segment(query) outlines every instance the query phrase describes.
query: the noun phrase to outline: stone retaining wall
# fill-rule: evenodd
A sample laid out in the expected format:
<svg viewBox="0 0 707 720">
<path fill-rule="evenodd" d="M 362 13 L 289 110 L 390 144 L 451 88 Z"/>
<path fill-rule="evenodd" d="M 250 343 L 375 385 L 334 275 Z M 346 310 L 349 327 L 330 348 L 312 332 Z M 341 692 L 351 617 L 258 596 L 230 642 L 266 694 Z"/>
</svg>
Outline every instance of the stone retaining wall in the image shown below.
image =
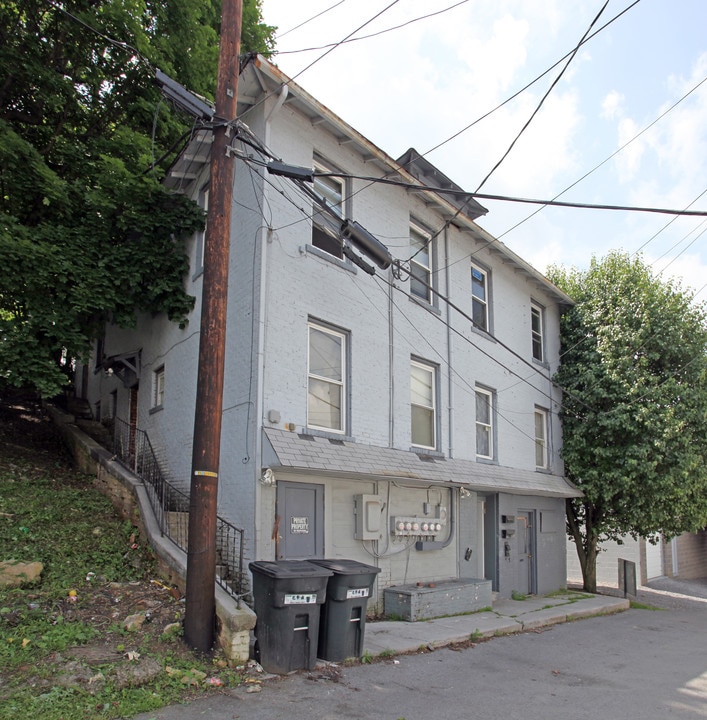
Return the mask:
<svg viewBox="0 0 707 720">
<path fill-rule="evenodd" d="M 156 555 L 160 575 L 185 592 L 187 555 L 178 546 L 162 534 L 149 501 L 147 493 L 141 480 L 114 459 L 110 452 L 98 444 L 77 426 L 74 417 L 52 406 L 47 406 L 48 413 L 59 429 L 74 458 L 77 470 L 94 477 L 94 485 L 110 500 L 120 516 L 133 523 L 150 544 Z M 247 662 L 250 652 L 250 636 L 255 624 L 256 616 L 246 605 L 239 605 L 224 589 L 215 586 L 218 636 L 217 642 L 229 659 L 238 662 Z"/>
</svg>

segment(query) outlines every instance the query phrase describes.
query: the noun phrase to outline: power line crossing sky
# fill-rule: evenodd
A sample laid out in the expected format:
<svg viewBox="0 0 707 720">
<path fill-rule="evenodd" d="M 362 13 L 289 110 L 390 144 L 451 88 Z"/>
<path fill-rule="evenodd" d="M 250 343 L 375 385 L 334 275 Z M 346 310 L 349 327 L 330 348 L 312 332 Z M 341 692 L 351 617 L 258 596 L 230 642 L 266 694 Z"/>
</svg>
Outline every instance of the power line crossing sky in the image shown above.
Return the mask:
<svg viewBox="0 0 707 720">
<path fill-rule="evenodd" d="M 503 102 L 574 49 L 606 0 L 471 0 L 465 3 L 452 0 L 309 0 L 304 4 L 283 0 L 263 0 L 264 18 L 282 33 L 275 62 L 311 94 L 394 158 L 412 146 L 425 153 Z M 511 152 L 483 186 L 484 193 L 551 199 L 595 167 L 601 166 L 561 196 L 564 201 L 596 204 L 687 208 L 707 187 L 707 82 L 666 114 L 666 110 L 707 76 L 707 4 L 700 0 L 642 0 L 580 48 L 575 57 Z M 642 252 L 646 260 L 700 292 L 697 300 L 707 300 L 707 234 L 700 235 L 703 218 L 680 218 L 667 225 L 665 216 L 550 207 L 506 233 L 536 209 L 491 200 L 482 202 L 490 212 L 478 222 L 542 272 L 551 263 L 586 267 L 592 255 L 602 256 L 612 249 Z M 427 158 L 463 188 L 474 190 L 506 151 L 561 70 L 563 63 L 506 105 L 433 151 Z M 632 5 L 634 0 L 610 0 L 594 30 Z M 665 113 L 663 117 L 617 154 L 618 149 Z M 347 43 L 329 48 L 365 24 Z M 707 209 L 704 195 L 691 209 Z"/>
</svg>

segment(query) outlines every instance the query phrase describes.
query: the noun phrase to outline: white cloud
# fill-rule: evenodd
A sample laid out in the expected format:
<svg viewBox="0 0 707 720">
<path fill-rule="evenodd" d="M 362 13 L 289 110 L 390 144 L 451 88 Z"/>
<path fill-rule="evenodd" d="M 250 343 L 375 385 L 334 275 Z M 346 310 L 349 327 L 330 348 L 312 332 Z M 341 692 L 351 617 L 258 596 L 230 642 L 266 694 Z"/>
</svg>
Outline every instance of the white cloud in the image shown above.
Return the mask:
<svg viewBox="0 0 707 720">
<path fill-rule="evenodd" d="M 616 91 L 611 91 L 604 99 L 602 103 L 602 108 L 601 117 L 608 119 L 614 119 L 618 117 L 622 114 L 622 106 L 625 99 L 624 95 Z"/>
</svg>

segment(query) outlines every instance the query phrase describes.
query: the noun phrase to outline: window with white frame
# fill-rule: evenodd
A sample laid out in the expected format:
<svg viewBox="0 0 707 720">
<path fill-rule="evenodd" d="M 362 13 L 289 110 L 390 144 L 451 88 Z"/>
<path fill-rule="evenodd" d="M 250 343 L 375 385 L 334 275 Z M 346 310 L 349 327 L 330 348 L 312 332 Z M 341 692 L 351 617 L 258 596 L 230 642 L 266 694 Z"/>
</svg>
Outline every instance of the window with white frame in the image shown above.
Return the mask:
<svg viewBox="0 0 707 720">
<path fill-rule="evenodd" d="M 206 236 L 206 218 L 204 229 L 198 233 L 195 251 L 195 272 L 199 273 L 203 271 L 204 263 L 205 244 Z M 209 186 L 207 183 L 201 190 L 199 194 L 198 203 L 206 215 L 209 207 Z"/>
<path fill-rule="evenodd" d="M 488 273 L 484 270 L 472 263 L 471 268 L 472 302 L 472 319 L 475 327 L 485 331 L 489 331 L 488 300 Z"/>
<path fill-rule="evenodd" d="M 535 303 L 531 303 L 531 330 L 532 352 L 533 359 L 543 363 L 544 360 L 544 315 L 543 308 Z"/>
<path fill-rule="evenodd" d="M 411 254 L 410 267 L 410 293 L 424 300 L 429 303 L 433 299 L 430 288 L 432 284 L 432 266 L 431 235 L 414 222 L 410 224 L 410 250 Z"/>
<path fill-rule="evenodd" d="M 154 408 L 162 406 L 164 402 L 165 380 L 165 370 L 164 366 L 161 366 L 155 370 L 153 374 L 153 406 Z"/>
<path fill-rule="evenodd" d="M 494 417 L 493 392 L 489 390 L 477 387 L 475 391 L 476 409 L 476 454 L 478 458 L 489 459 L 494 459 L 494 434 L 493 421 Z"/>
<path fill-rule="evenodd" d="M 312 218 L 312 245 L 340 259 L 343 257 L 342 248 L 342 243 L 335 220 L 318 203 L 314 203 Z M 315 175 L 313 185 L 314 192 L 326 201 L 327 206 L 343 219 L 344 215 L 344 183 L 342 179 L 337 177 Z M 333 172 L 332 168 L 319 161 L 314 161 L 314 171 L 321 173 L 328 173 Z"/>
<path fill-rule="evenodd" d="M 435 449 L 437 445 L 436 381 L 436 367 L 416 360 L 411 360 L 411 444 L 417 447 Z"/>
<path fill-rule="evenodd" d="M 535 432 L 535 461 L 537 469 L 549 469 L 548 435 L 548 419 L 549 415 L 547 410 L 540 408 L 535 408 L 534 414 Z"/>
<path fill-rule="evenodd" d="M 309 337 L 308 344 L 308 392 L 307 423 L 308 427 L 344 434 L 346 413 L 346 372 L 347 335 L 342 332 L 311 322 L 308 326 Z"/>
</svg>

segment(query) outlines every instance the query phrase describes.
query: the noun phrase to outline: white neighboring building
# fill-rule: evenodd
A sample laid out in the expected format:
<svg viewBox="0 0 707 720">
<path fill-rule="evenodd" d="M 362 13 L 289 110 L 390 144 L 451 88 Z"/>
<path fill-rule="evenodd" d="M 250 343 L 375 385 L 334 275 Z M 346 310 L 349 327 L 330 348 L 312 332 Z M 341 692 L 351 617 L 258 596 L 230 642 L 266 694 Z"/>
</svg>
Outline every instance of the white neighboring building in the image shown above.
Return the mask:
<svg viewBox="0 0 707 720">
<path fill-rule="evenodd" d="M 559 359 L 559 316 L 572 300 L 475 222 L 486 210 L 413 150 L 395 162 L 265 60 L 258 57 L 245 68 L 239 82 L 239 117 L 252 132 L 235 139 L 228 323 L 218 512 L 246 532 L 248 561 L 316 557 L 353 559 L 380 567 L 375 602 L 382 603 L 382 588 L 406 584 L 437 582 L 452 578 L 488 578 L 499 594 L 548 592 L 566 585 L 565 498 L 580 495 L 563 477 L 559 409 L 561 394 L 551 381 Z M 199 334 L 203 236 L 190 243 L 191 271 L 185 282 L 197 304 L 185 330 L 163 317 L 141 316 L 134 331 L 108 327 L 94 364 L 85 375 L 83 393 L 102 416 L 115 415 L 147 432 L 173 483 L 189 489 Z M 342 174 L 316 178 L 312 189 L 382 242 L 399 263 L 369 276 L 343 254 L 335 222 L 291 179 L 270 174 L 258 162 L 265 160 L 253 137 L 286 164 Z M 200 130 L 172 168 L 167 184 L 207 205 L 209 177 L 209 133 Z M 400 181 L 401 186 L 371 182 L 367 177 Z M 121 372 L 110 375 L 101 369 L 111 365 Z"/>
</svg>

